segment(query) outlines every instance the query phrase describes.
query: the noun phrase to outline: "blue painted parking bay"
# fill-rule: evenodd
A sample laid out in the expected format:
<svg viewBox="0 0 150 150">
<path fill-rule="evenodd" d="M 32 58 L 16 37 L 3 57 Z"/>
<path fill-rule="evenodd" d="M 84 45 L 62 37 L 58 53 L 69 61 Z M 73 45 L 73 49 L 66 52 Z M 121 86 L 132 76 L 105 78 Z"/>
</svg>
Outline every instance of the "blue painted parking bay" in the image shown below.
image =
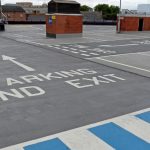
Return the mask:
<svg viewBox="0 0 150 150">
<path fill-rule="evenodd" d="M 46 141 L 39 143 L 35 144 L 24 147 L 24 150 L 70 150 L 64 143 L 57 138 L 53 139 L 48 141 Z"/>
<path fill-rule="evenodd" d="M 98 137 L 103 140 L 110 145 L 116 150 L 150 150 L 150 144 L 146 142 L 134 135 L 120 127 L 113 123 L 109 123 L 100 126 L 89 129 L 92 133 Z"/>
<path fill-rule="evenodd" d="M 31 141 L 17 145 L 8 147 L 9 148 L 0 149 L 1 150 L 150 150 L 150 108 L 148 108 L 148 109 L 118 117 L 101 122 L 82 127 L 68 131 L 67 131 L 39 139 L 32 141 Z"/>
<path fill-rule="evenodd" d="M 150 111 L 146 112 L 145 112 L 141 114 L 136 115 L 136 117 L 137 117 L 149 123 L 150 123 Z"/>
</svg>

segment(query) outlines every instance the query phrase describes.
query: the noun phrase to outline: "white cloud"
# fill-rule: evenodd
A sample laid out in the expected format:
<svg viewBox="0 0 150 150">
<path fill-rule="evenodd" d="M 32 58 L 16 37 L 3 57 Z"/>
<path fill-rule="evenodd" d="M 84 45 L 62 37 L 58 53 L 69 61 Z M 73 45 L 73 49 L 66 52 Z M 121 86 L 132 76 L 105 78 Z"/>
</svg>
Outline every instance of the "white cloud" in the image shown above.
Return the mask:
<svg viewBox="0 0 150 150">
<path fill-rule="evenodd" d="M 88 5 L 91 7 L 93 7 L 98 4 L 101 3 L 101 4 L 104 3 L 112 5 L 116 5 L 119 6 L 120 0 L 75 0 L 81 3 L 83 6 L 83 4 Z M 143 1 L 139 0 L 122 0 L 122 8 L 131 9 L 136 9 L 138 4 L 143 3 L 149 3 L 150 5 L 150 0 L 141 0 Z M 28 2 L 33 2 L 35 4 L 40 4 L 44 2 L 46 3 L 50 1 L 51 0 L 2 0 L 3 5 L 5 3 L 16 3 L 16 1 L 19 2 L 27 1 Z"/>
</svg>

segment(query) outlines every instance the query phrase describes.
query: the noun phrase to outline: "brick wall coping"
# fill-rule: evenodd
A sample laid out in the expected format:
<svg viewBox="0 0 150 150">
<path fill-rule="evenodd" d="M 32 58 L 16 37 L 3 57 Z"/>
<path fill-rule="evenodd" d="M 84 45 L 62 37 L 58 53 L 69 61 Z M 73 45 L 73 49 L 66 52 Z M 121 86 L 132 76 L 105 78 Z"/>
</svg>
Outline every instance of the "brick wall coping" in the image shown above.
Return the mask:
<svg viewBox="0 0 150 150">
<path fill-rule="evenodd" d="M 119 14 L 116 16 L 125 17 L 150 17 L 150 14 Z"/>
</svg>

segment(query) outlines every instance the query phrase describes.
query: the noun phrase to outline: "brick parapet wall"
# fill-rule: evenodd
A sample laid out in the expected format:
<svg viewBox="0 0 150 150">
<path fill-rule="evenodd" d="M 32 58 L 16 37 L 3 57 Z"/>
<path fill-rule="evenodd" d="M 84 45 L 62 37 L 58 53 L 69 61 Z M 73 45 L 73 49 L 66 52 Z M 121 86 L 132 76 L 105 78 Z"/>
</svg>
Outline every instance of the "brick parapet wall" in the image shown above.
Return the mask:
<svg viewBox="0 0 150 150">
<path fill-rule="evenodd" d="M 120 16 L 120 31 L 138 31 L 139 27 L 139 19 L 142 18 L 143 18 L 143 30 L 141 31 L 150 31 L 150 16 L 148 17 L 146 17 L 142 16 L 144 17 L 138 16 L 140 17 L 136 16 Z M 117 24 L 117 30 L 118 28 L 118 23 Z M 118 22 L 118 20 L 116 21 Z"/>
<path fill-rule="evenodd" d="M 74 16 L 76 15 L 70 16 L 72 15 L 46 15 L 46 32 L 52 34 L 65 34 L 78 33 L 82 33 L 82 16 L 80 15 Z M 50 16 L 52 19 L 52 23 L 49 23 Z"/>
</svg>

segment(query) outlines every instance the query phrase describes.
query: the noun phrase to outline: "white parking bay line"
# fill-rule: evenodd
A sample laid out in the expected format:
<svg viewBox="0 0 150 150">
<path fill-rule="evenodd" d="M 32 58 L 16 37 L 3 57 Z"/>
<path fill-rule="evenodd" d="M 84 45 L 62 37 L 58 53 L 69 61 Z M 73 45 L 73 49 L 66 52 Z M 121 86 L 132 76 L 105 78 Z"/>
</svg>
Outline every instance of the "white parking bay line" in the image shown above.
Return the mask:
<svg viewBox="0 0 150 150">
<path fill-rule="evenodd" d="M 90 53 L 91 55 L 95 55 L 96 56 L 101 55 L 97 53 Z"/>
<path fill-rule="evenodd" d="M 119 47 L 132 46 L 136 46 L 140 44 L 124 44 L 122 45 L 101 45 L 98 47 Z"/>
<path fill-rule="evenodd" d="M 29 38 L 29 36 L 18 34 L 12 34 L 17 37 L 22 37 Z"/>
<path fill-rule="evenodd" d="M 100 57 L 103 58 L 107 58 L 108 57 L 109 59 L 110 56 L 113 57 L 118 56 L 131 55 L 139 54 L 139 52 L 135 53 L 136 52 L 132 53 L 128 53 L 118 54 L 111 54 L 113 55 L 109 54 L 111 55 L 102 56 Z"/>
<path fill-rule="evenodd" d="M 82 52 L 86 53 L 88 51 L 80 50 L 80 52 Z"/>
<path fill-rule="evenodd" d="M 51 45 L 46 45 L 49 47 L 54 47 Z"/>
<path fill-rule="evenodd" d="M 59 47 L 61 45 L 53 45 Z"/>
<path fill-rule="evenodd" d="M 60 49 L 64 51 L 70 51 L 67 49 Z"/>
<path fill-rule="evenodd" d="M 103 150 L 114 150 L 114 149 L 103 141 L 99 139 L 87 130 L 81 130 L 79 131 L 74 131 L 67 134 L 65 134 L 61 136 L 60 137 L 61 140 L 72 150 L 98 150 L 98 148 L 101 148 Z"/>
<path fill-rule="evenodd" d="M 136 117 L 132 116 L 127 116 L 129 117 L 119 118 L 117 121 L 117 118 L 115 122 L 114 120 L 114 123 L 127 130 L 131 133 L 132 133 L 140 138 L 145 140 L 146 142 L 150 143 L 150 124 Z"/>
<path fill-rule="evenodd" d="M 80 54 L 83 56 L 87 56 L 87 57 L 91 55 L 85 54 Z"/>
<path fill-rule="evenodd" d="M 123 66 L 134 69 L 143 71 L 148 72 L 150 72 L 150 70 L 145 69 L 133 66 L 121 63 L 114 61 L 113 61 L 99 57 L 98 59 L 97 57 L 97 59 L 107 62 L 114 64 L 120 65 Z"/>
<path fill-rule="evenodd" d="M 67 49 L 70 47 L 63 46 L 62 48 Z"/>
<path fill-rule="evenodd" d="M 78 49 L 72 48 L 69 49 L 77 51 L 76 50 Z"/>
<path fill-rule="evenodd" d="M 72 53 L 78 54 L 80 52 L 73 51 L 69 51 Z"/>
<path fill-rule="evenodd" d="M 56 49 L 62 49 L 59 47 L 53 47 Z"/>
</svg>

